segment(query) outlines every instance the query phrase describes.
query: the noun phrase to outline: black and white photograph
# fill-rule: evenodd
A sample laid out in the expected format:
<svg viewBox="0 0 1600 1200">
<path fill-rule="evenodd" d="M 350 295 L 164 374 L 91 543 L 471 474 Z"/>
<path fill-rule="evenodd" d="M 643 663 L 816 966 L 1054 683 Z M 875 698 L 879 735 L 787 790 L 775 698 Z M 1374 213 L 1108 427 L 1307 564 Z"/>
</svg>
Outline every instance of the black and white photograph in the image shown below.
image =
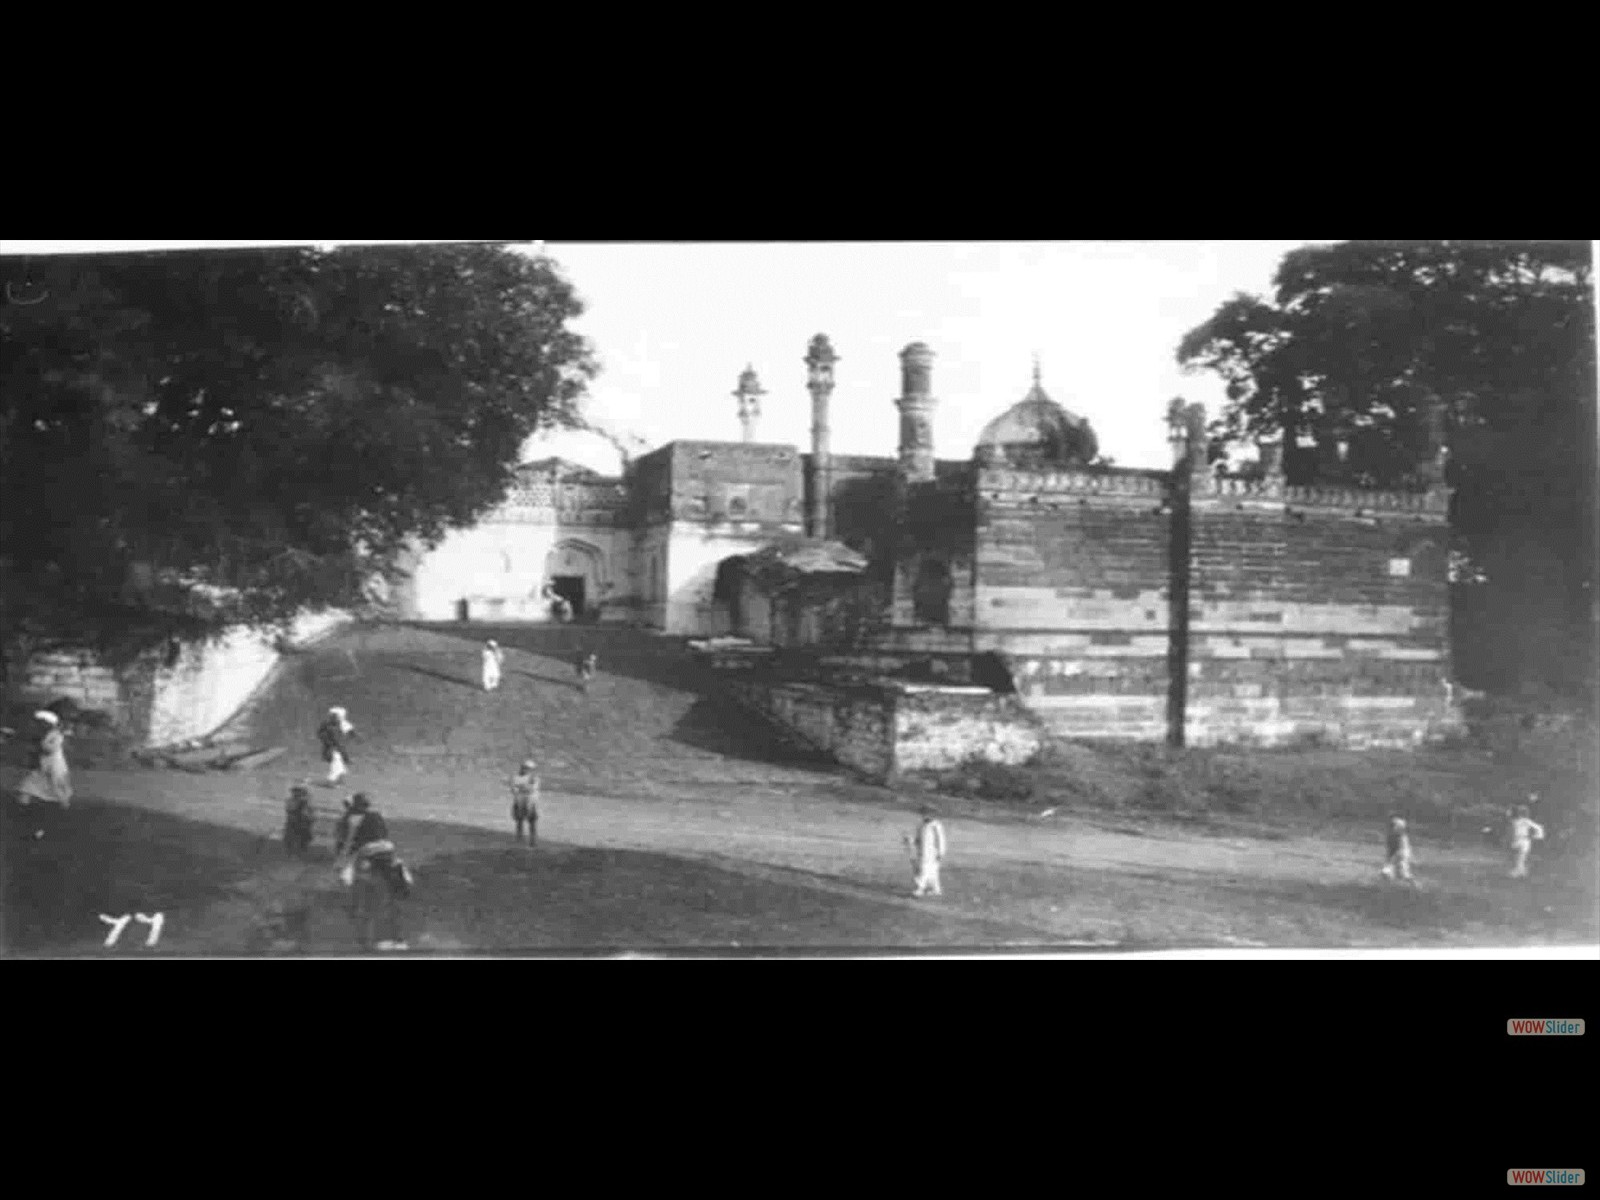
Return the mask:
<svg viewBox="0 0 1600 1200">
<path fill-rule="evenodd" d="M 4 798 L 0 956 L 9 959 L 875 958 L 1490 957 L 1593 960 L 1600 952 L 1595 243 L 1583 241 L 550 242 L 0 242 L 0 788 Z"/>
</svg>

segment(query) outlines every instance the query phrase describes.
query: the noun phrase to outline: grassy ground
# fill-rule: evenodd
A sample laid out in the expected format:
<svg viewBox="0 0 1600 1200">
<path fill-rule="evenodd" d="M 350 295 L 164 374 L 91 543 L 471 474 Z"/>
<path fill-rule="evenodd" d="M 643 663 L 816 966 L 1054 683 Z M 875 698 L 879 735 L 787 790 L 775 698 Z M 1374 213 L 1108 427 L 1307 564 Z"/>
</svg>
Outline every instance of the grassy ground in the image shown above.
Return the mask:
<svg viewBox="0 0 1600 1200">
<path fill-rule="evenodd" d="M 256 743 L 287 745 L 290 753 L 260 773 L 195 773 L 74 764 L 79 795 L 66 837 L 46 847 L 4 838 L 5 952 L 21 955 L 351 953 L 357 950 L 327 843 L 342 792 L 315 789 L 322 820 L 310 859 L 290 860 L 276 836 L 289 783 L 320 772 L 312 730 L 328 704 L 345 704 L 360 732 L 350 784 L 373 794 L 418 879 L 403 916 L 414 952 L 697 949 L 977 949 L 982 947 L 1433 946 L 1558 944 L 1600 941 L 1592 841 L 1542 845 L 1532 879 L 1507 879 L 1503 855 L 1480 839 L 1482 815 L 1539 788 L 1542 807 L 1573 812 L 1593 769 L 1570 734 L 1522 730 L 1503 744 L 1410 754 L 1166 752 L 1159 748 L 1066 748 L 1027 773 L 1026 787 L 1006 800 L 871 788 L 790 750 L 721 703 L 677 645 L 626 630 L 473 628 L 470 639 L 446 629 L 359 629 L 296 659 L 249 716 Z M 902 839 L 929 798 L 945 816 L 952 844 L 942 900 L 912 900 Z M 530 851 L 512 842 L 503 778 L 530 752 L 545 771 L 540 847 Z M 1384 818 L 1394 810 L 1412 818 L 1422 889 L 1385 886 L 1380 878 Z M 505 688 L 491 697 L 475 685 L 478 638 L 493 635 L 509 650 Z M 160 944 L 145 947 L 146 927 L 130 925 L 110 950 L 99 914 L 164 913 Z M 589 694 L 575 687 L 570 656 L 597 647 L 603 676 Z"/>
<path fill-rule="evenodd" d="M 1600 750 L 1593 725 L 1572 723 L 1553 730 L 1490 729 L 1455 746 L 1408 751 L 1172 749 L 1147 745 L 1066 745 L 1049 748 L 1041 762 L 1019 769 L 979 767 L 928 780 L 923 786 L 984 801 L 987 808 L 1050 809 L 1130 823 L 1164 822 L 1270 838 L 1290 834 L 1360 834 L 1383 826 L 1392 815 L 1404 816 L 1414 834 L 1451 847 L 1481 842 L 1483 827 L 1496 824 L 1506 807 L 1526 802 L 1556 840 L 1544 850 L 1592 845 L 1600 803 Z"/>
</svg>

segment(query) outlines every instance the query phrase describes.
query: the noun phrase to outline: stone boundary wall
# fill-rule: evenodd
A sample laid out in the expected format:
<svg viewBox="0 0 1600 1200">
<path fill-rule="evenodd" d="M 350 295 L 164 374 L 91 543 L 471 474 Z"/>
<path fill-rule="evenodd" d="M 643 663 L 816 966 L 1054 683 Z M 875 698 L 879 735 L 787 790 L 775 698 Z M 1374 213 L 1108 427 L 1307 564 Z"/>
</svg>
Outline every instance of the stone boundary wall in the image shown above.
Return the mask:
<svg viewBox="0 0 1600 1200">
<path fill-rule="evenodd" d="M 160 652 L 150 652 L 120 670 L 99 662 L 92 650 L 57 649 L 31 656 L 18 697 L 28 703 L 45 704 L 65 697 L 83 710 L 108 714 L 114 729 L 141 746 L 166 746 L 203 737 L 223 726 L 271 677 L 283 656 L 273 635 L 237 628 L 212 641 L 184 644 L 171 667 Z M 315 643 L 353 619 L 344 611 L 302 615 L 283 641 L 290 650 Z"/>
<path fill-rule="evenodd" d="M 31 656 L 26 665 L 18 698 L 29 703 L 45 704 L 60 699 L 67 699 L 80 709 L 110 714 L 114 723 L 120 726 L 126 722 L 122 681 L 116 670 L 99 662 L 93 651 L 64 649 L 37 653 Z"/>
<path fill-rule="evenodd" d="M 996 654 L 1009 670 L 1018 694 L 1056 736 L 1157 741 L 1167 737 L 1172 670 L 1185 670 L 1184 739 L 1189 744 L 1276 744 L 1313 739 L 1354 747 L 1415 745 L 1460 727 L 1460 715 L 1449 699 L 1448 493 L 1378 491 L 1202 477 L 1193 481 L 1187 563 L 1172 557 L 1173 494 L 1165 471 L 1086 470 L 1045 472 L 983 471 L 978 474 L 977 600 L 971 649 Z M 1188 575 L 1187 637 L 1181 666 L 1175 649 L 1174 571 Z"/>
<path fill-rule="evenodd" d="M 997 695 L 986 689 L 892 684 L 845 686 L 806 682 L 776 682 L 745 678 L 725 680 L 725 687 L 740 705 L 757 712 L 791 736 L 878 784 L 892 784 L 907 771 L 948 770 L 972 759 L 1017 765 L 1033 760 L 1042 747 L 1045 737 L 1036 720 L 1011 697 Z"/>
<path fill-rule="evenodd" d="M 971 759 L 1016 766 L 1032 761 L 1044 746 L 1045 734 L 1036 718 L 1013 697 L 998 695 L 986 689 L 907 686 L 899 687 L 894 706 L 895 764 L 897 772 L 952 769 Z"/>
<path fill-rule="evenodd" d="M 765 635 L 794 653 L 777 675 L 819 687 L 885 675 L 1006 687 L 991 666 L 1002 667 L 1019 701 L 1054 738 L 1165 741 L 1181 684 L 1185 743 L 1277 745 L 1309 740 L 1348 746 L 1414 746 L 1461 729 L 1461 716 L 1451 699 L 1448 491 L 1382 491 L 1196 476 L 1187 500 L 1174 492 L 1171 472 L 1107 468 L 1041 471 L 979 469 L 971 480 L 976 507 L 970 598 L 953 592 L 949 621 L 942 626 L 908 622 L 907 573 L 925 547 L 900 545 L 892 625 L 846 631 L 823 618 L 826 597 L 795 595 L 819 610 L 803 620 L 787 615 L 793 628 Z M 888 751 L 843 746 L 840 720 L 866 727 L 867 719 L 823 717 L 822 692 L 775 718 L 811 728 L 814 742 L 843 760 L 896 760 L 899 732 Z M 947 548 L 958 574 L 966 567 L 959 545 Z M 1173 610 L 1180 587 L 1188 591 L 1187 613 Z"/>
<path fill-rule="evenodd" d="M 1168 480 L 1164 472 L 1118 469 L 1038 472 L 984 469 L 977 475 L 978 531 L 973 651 L 995 653 L 1009 670 L 1020 698 L 1056 737 L 1159 741 L 1166 736 L 1171 622 L 1171 517 Z"/>
<path fill-rule="evenodd" d="M 1194 496 L 1190 564 L 1190 624 L 1185 739 L 1191 745 L 1230 743 L 1273 745 L 1312 739 L 1353 747 L 1414 745 L 1460 724 L 1450 700 L 1448 545 L 1446 495 L 1368 492 L 1326 488 L 1293 488 L 1235 481 L 1213 481 Z"/>
</svg>

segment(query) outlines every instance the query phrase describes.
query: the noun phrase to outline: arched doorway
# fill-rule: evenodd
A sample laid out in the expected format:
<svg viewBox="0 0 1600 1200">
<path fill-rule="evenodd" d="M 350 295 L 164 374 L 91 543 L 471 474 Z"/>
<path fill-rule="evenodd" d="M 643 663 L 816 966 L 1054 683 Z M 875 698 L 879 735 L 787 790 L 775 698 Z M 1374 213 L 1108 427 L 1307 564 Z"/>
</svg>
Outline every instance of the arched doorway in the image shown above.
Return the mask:
<svg viewBox="0 0 1600 1200">
<path fill-rule="evenodd" d="M 605 586 L 604 557 L 600 550 L 592 544 L 574 539 L 567 539 L 557 543 L 547 556 L 544 575 L 545 587 L 554 595 L 565 599 L 570 606 L 573 620 L 581 619 L 598 605 Z"/>
<path fill-rule="evenodd" d="M 949 563 L 940 558 L 924 557 L 919 561 L 913 585 L 914 619 L 920 624 L 945 626 L 949 624 L 952 581 Z"/>
<path fill-rule="evenodd" d="M 748 624 L 744 591 L 744 584 L 747 572 L 744 556 L 731 556 L 719 562 L 715 574 L 712 598 L 714 603 L 723 605 L 728 615 L 730 632 L 737 636 L 746 636 Z"/>
</svg>

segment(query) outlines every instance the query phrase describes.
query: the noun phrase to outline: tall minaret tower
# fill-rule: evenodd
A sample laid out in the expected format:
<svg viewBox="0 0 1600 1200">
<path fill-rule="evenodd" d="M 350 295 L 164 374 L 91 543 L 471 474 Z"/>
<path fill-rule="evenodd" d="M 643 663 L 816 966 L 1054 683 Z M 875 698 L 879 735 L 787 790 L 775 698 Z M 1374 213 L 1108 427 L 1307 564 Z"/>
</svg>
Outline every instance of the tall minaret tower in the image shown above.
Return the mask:
<svg viewBox="0 0 1600 1200">
<path fill-rule="evenodd" d="M 831 461 L 829 417 L 830 398 L 835 386 L 834 365 L 839 359 L 826 335 L 818 333 L 810 342 L 805 362 L 808 368 L 808 387 L 812 401 L 812 483 L 807 525 L 808 536 L 822 538 L 831 537 Z"/>
<path fill-rule="evenodd" d="M 907 346 L 900 354 L 902 365 L 902 394 L 897 403 L 901 413 L 899 455 L 899 466 L 902 479 L 907 482 L 929 481 L 935 478 L 935 465 L 931 419 L 936 402 L 931 391 L 931 366 L 935 353 L 924 343 L 916 342 Z"/>
<path fill-rule="evenodd" d="M 743 431 L 743 441 L 747 443 L 754 441 L 756 423 L 760 415 L 760 397 L 766 394 L 760 385 L 756 373 L 749 364 L 739 376 L 738 389 L 732 394 L 739 400 L 738 415 Z"/>
</svg>

